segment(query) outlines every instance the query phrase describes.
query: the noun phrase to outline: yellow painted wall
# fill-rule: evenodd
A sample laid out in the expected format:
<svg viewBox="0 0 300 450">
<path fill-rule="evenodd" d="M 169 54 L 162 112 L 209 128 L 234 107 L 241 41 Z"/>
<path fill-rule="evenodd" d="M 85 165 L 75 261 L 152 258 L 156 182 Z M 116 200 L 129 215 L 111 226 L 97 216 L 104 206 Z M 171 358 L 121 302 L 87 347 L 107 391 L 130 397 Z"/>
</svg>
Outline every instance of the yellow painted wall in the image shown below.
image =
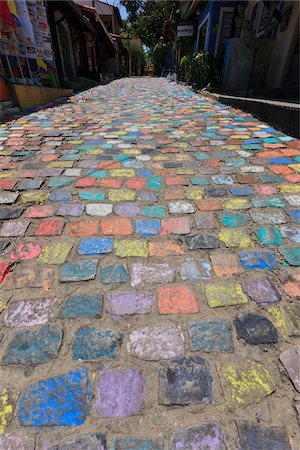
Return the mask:
<svg viewBox="0 0 300 450">
<path fill-rule="evenodd" d="M 73 89 L 67 89 L 51 88 L 35 86 L 26 86 L 13 84 L 9 86 L 11 87 L 15 95 L 17 102 L 19 106 L 22 110 L 29 108 L 46 104 L 58 98 L 70 95 L 73 93 Z"/>
</svg>

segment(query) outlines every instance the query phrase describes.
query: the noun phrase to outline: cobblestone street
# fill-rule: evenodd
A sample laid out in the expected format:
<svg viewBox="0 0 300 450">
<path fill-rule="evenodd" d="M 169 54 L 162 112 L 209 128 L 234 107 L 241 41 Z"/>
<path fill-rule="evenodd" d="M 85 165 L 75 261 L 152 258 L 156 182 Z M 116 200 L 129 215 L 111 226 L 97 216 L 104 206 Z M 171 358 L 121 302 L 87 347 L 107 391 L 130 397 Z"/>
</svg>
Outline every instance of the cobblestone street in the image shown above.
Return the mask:
<svg viewBox="0 0 300 450">
<path fill-rule="evenodd" d="M 285 135 L 245 113 L 196 94 L 187 87 L 158 78 L 127 78 L 88 90 L 45 108 L 0 125 L 0 418 L 0 449 L 9 450 L 106 450 L 299 450 L 300 376 L 300 147 L 297 139 Z"/>
</svg>

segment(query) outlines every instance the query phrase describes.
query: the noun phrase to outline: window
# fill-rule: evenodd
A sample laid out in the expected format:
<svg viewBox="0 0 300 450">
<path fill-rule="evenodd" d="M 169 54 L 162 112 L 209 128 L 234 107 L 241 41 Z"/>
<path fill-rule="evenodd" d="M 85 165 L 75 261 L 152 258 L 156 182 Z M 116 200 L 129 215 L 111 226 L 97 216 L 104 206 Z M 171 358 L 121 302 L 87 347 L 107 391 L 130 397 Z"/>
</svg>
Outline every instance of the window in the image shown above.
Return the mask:
<svg viewBox="0 0 300 450">
<path fill-rule="evenodd" d="M 201 24 L 199 28 L 198 29 L 198 39 L 197 50 L 206 50 L 206 46 L 208 27 L 208 17 L 210 16 L 207 16 Z"/>
</svg>

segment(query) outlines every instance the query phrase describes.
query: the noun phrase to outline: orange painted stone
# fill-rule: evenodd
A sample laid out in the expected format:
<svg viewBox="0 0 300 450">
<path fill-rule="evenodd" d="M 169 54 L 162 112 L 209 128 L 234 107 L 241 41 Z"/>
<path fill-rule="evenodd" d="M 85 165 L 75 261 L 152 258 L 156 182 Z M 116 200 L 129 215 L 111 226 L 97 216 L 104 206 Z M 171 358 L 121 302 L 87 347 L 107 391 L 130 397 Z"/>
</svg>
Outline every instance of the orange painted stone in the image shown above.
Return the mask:
<svg viewBox="0 0 300 450">
<path fill-rule="evenodd" d="M 80 221 L 74 222 L 69 226 L 67 235 L 68 234 L 71 236 L 92 236 L 97 235 L 98 231 L 98 229 L 99 221 L 91 220 L 87 220 L 85 221 Z"/>
<path fill-rule="evenodd" d="M 164 198 L 165 200 L 169 200 L 184 199 L 185 197 L 185 193 L 183 189 L 166 189 L 164 193 Z"/>
<path fill-rule="evenodd" d="M 121 187 L 123 182 L 121 179 L 115 178 L 106 178 L 108 179 L 104 179 L 100 180 L 100 186 L 111 188 L 119 188 Z"/>
<path fill-rule="evenodd" d="M 179 256 L 184 254 L 184 252 L 181 247 L 177 244 L 170 241 L 166 241 L 168 242 L 150 242 L 149 245 L 149 250 L 150 256 L 162 257 L 169 256 Z"/>
<path fill-rule="evenodd" d="M 227 253 L 221 252 L 219 253 L 213 252 L 210 257 L 212 264 L 213 269 L 216 275 L 220 277 L 227 276 L 231 276 L 243 272 L 243 269 L 240 263 L 240 261 L 237 255 L 233 253 Z"/>
<path fill-rule="evenodd" d="M 101 221 L 101 228 L 103 235 L 110 235 L 125 236 L 132 235 L 133 231 L 132 224 L 130 220 L 125 218 L 113 218 L 109 219 L 106 219 Z"/>
<path fill-rule="evenodd" d="M 197 208 L 201 211 L 208 211 L 221 210 L 222 208 L 222 204 L 220 200 L 212 199 L 203 199 L 196 202 L 196 204 Z"/>
<path fill-rule="evenodd" d="M 274 173 L 278 175 L 284 175 L 291 174 L 292 172 L 292 171 L 289 167 L 282 165 L 272 165 L 271 167 L 270 165 L 270 170 Z"/>
<path fill-rule="evenodd" d="M 126 188 L 129 189 L 140 189 L 145 187 L 146 183 L 146 178 L 131 178 L 126 181 Z"/>
<path fill-rule="evenodd" d="M 196 297 L 196 293 L 187 286 L 177 286 L 163 286 L 158 289 L 158 305 L 160 314 L 190 314 L 197 313 L 199 309 Z"/>
</svg>

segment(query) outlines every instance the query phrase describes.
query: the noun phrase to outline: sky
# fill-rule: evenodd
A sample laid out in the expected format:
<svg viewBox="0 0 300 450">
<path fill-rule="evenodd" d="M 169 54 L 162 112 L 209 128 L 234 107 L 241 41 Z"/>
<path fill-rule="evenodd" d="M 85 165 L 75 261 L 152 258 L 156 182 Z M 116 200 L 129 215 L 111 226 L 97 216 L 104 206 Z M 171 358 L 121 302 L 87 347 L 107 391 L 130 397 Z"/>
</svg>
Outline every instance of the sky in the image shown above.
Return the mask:
<svg viewBox="0 0 300 450">
<path fill-rule="evenodd" d="M 118 7 L 120 12 L 121 17 L 122 19 L 126 19 L 127 17 L 127 13 L 125 7 L 122 6 L 119 0 L 108 0 L 107 3 L 111 4 Z"/>
</svg>

